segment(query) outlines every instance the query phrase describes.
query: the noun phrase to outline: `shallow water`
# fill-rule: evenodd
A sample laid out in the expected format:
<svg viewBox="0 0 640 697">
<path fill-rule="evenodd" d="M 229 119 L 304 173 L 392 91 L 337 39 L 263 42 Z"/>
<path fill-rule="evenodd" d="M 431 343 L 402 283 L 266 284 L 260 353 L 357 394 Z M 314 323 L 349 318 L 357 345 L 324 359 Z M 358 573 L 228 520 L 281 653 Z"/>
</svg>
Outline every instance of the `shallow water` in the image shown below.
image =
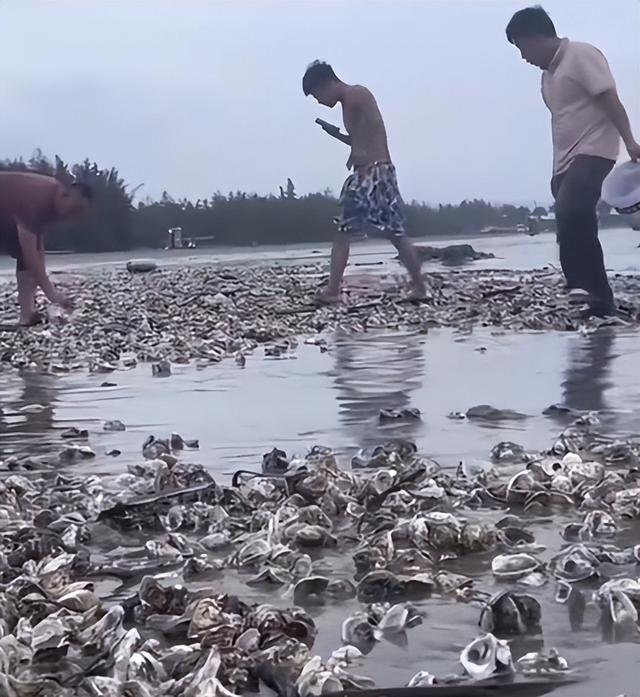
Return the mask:
<svg viewBox="0 0 640 697">
<path fill-rule="evenodd" d="M 92 268 L 123 267 L 130 258 L 153 258 L 161 265 L 216 263 L 226 264 L 253 263 L 257 260 L 261 263 L 290 263 L 302 260 L 313 261 L 329 261 L 330 243 L 309 243 L 283 246 L 268 245 L 249 248 L 218 247 L 193 250 L 143 250 L 98 254 L 52 254 L 47 257 L 48 267 L 54 271 L 84 271 Z M 421 245 L 444 246 L 450 244 L 471 244 L 476 250 L 494 254 L 496 258 L 467 263 L 463 268 L 484 269 L 536 269 L 552 264 L 559 268 L 558 253 L 555 234 L 543 233 L 533 237 L 523 234 L 497 235 L 478 235 L 470 237 L 430 237 L 413 241 Z M 627 228 L 600 230 L 600 239 L 603 247 L 607 269 L 611 272 L 638 273 L 640 269 L 639 233 Z M 373 239 L 363 242 L 354 243 L 347 275 L 357 273 L 362 265 L 381 272 L 396 271 L 399 267 L 394 259 L 395 251 L 390 244 Z M 5 256 L 0 256 L 0 279 L 11 279 L 16 262 Z M 423 265 L 423 271 L 443 270 L 443 265 L 429 262 Z"/>
<path fill-rule="evenodd" d="M 291 453 L 303 453 L 316 442 L 340 448 L 345 462 L 360 446 L 369 447 L 399 435 L 415 438 L 422 452 L 436 458 L 444 467 L 455 467 L 460 460 L 486 460 L 491 447 L 500 440 L 513 440 L 535 450 L 548 447 L 564 423 L 541 414 L 552 403 L 602 412 L 603 432 L 629 434 L 640 431 L 640 408 L 636 398 L 640 379 L 637 372 L 638 334 L 601 331 L 594 334 L 506 334 L 483 332 L 462 335 L 447 330 L 418 334 L 373 333 L 332 337 L 328 353 L 304 344 L 288 357 L 265 360 L 258 351 L 242 369 L 230 361 L 200 371 L 188 366 L 177 366 L 169 379 L 152 378 L 150 366 L 104 375 L 45 376 L 26 373 L 4 375 L 0 391 L 0 459 L 14 452 L 46 453 L 60 444 L 60 432 L 71 425 L 88 428 L 97 459 L 77 465 L 83 472 L 118 473 L 141 458 L 141 443 L 148 434 L 167 436 L 173 429 L 188 438 L 200 438 L 200 451 L 185 454 L 185 459 L 204 463 L 222 481 L 238 467 L 259 468 L 262 454 L 276 445 Z M 441 674 L 455 671 L 459 651 L 475 634 L 478 608 L 434 599 L 420 604 L 427 614 L 423 625 L 409 631 L 407 649 L 380 643 L 355 671 L 373 676 L 379 686 L 403 685 L 417 669 Z M 556 695 L 597 697 L 637 692 L 636 684 L 640 658 L 636 645 L 603 645 L 593 619 L 580 634 L 571 634 L 565 607 L 553 603 L 553 584 L 531 591 L 542 601 L 545 646 L 557 646 L 570 663 L 589 676 L 588 684 L 558 689 Z M 340 624 L 356 606 L 355 601 L 314 610 L 320 632 L 314 649 L 326 657 L 338 644 Z M 448 419 L 447 414 L 483 403 L 528 414 L 527 420 L 486 425 Z M 542 557 L 547 560 L 562 542 L 558 534 L 564 515 L 531 522 L 537 541 L 549 547 Z M 379 426 L 378 409 L 410 407 L 420 408 L 424 421 L 409 427 Z M 234 588 L 242 597 L 260 599 L 266 597 L 232 574 L 225 574 L 224 589 Z M 485 575 L 488 559 L 475 557 L 450 567 L 472 576 Z M 335 573 L 349 571 L 351 557 L 325 556 L 321 565 Z M 103 433 L 102 421 L 118 418 L 128 426 L 125 433 Z M 38 403 L 46 407 L 38 413 L 20 413 L 21 406 Z M 285 605 L 290 601 L 275 592 L 268 600 Z M 120 458 L 107 457 L 104 453 L 115 447 L 122 451 Z M 480 587 L 494 589 L 495 581 L 484 577 Z M 106 380 L 117 383 L 115 387 L 99 387 Z"/>
<path fill-rule="evenodd" d="M 468 334 L 436 329 L 427 334 L 370 333 L 332 337 L 328 353 L 303 344 L 288 356 L 265 359 L 259 349 L 241 369 L 231 360 L 200 371 L 190 366 L 174 366 L 170 378 L 152 378 L 150 365 L 112 374 L 74 374 L 62 377 L 29 373 L 4 373 L 0 393 L 5 416 L 0 418 L 0 455 L 19 451 L 46 452 L 70 424 L 88 428 L 98 457 L 89 466 L 98 472 L 121 472 L 132 457 L 141 457 L 141 443 L 148 434 L 163 436 L 175 430 L 185 437 L 200 439 L 200 451 L 194 456 L 217 474 L 259 464 L 263 453 L 275 446 L 300 455 L 317 442 L 352 454 L 360 447 L 371 447 L 401 433 L 414 439 L 422 450 L 451 468 L 461 460 L 484 459 L 498 440 L 513 440 L 533 449 L 547 447 L 564 423 L 541 414 L 551 404 L 560 403 L 575 409 L 600 411 L 606 432 L 636 433 L 640 428 L 640 412 L 636 397 L 640 380 L 637 373 L 638 333 L 601 330 L 593 334 L 507 333 L 480 331 Z M 485 424 L 450 419 L 447 415 L 484 403 L 528 414 L 527 420 Z M 402 426 L 378 424 L 379 409 L 411 407 L 422 410 L 423 422 Z M 125 433 L 103 433 L 102 421 L 119 418 L 128 427 Z M 38 413 L 18 413 L 25 404 L 42 404 L 46 408 Z M 114 459 L 102 455 L 113 447 L 121 450 L 124 456 Z M 116 383 L 116 387 L 100 387 L 105 381 Z"/>
</svg>

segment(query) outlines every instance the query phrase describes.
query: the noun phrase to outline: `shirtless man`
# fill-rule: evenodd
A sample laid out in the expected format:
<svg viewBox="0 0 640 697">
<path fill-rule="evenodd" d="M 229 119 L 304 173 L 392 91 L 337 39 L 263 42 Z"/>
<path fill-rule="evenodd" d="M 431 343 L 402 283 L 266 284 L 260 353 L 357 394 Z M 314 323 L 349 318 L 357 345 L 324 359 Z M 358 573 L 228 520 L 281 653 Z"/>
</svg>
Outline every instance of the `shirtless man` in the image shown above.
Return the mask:
<svg viewBox="0 0 640 697">
<path fill-rule="evenodd" d="M 346 167 L 353 170 L 344 183 L 340 197 L 340 215 L 336 220 L 339 229 L 332 248 L 329 285 L 319 297 L 320 302 L 335 303 L 339 301 L 341 283 L 350 252 L 350 238 L 362 236 L 365 225 L 369 224 L 394 245 L 410 276 L 412 287 L 411 299 L 420 300 L 426 296 L 425 285 L 420 272 L 420 262 L 413 246 L 406 236 L 395 169 L 391 161 L 384 122 L 373 94 L 365 87 L 343 83 L 327 63 L 316 61 L 307 68 L 303 78 L 303 91 L 306 96 L 310 94 L 322 105 L 332 108 L 339 102 L 342 107 L 344 125 L 348 135 L 341 134 L 338 128 L 320 120 L 318 122 L 326 132 L 352 148 Z"/>
<path fill-rule="evenodd" d="M 86 184 L 76 183 L 67 186 L 50 176 L 29 172 L 18 172 L 2 171 L 0 175 L 0 253 L 5 253 L 16 259 L 16 272 L 20 310 L 20 323 L 24 325 L 35 324 L 39 319 L 35 309 L 35 295 L 38 285 L 50 301 L 68 309 L 72 307 L 72 301 L 51 283 L 46 270 L 44 255 L 44 234 L 49 224 L 81 214 L 88 209 L 91 197 L 91 190 Z"/>
</svg>

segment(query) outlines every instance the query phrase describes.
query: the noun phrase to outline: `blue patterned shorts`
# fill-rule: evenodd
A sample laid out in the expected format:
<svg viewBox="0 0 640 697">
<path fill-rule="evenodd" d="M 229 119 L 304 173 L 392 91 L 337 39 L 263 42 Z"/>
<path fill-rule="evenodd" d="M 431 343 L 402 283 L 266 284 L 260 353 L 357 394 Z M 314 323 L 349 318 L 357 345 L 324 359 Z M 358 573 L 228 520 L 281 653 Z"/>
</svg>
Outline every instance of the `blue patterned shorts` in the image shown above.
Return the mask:
<svg viewBox="0 0 640 697">
<path fill-rule="evenodd" d="M 404 216 L 401 207 L 401 199 L 394 165 L 389 162 L 376 162 L 371 165 L 357 169 L 346 179 L 342 189 L 339 201 L 341 212 L 335 221 L 338 225 L 339 232 L 362 236 L 366 225 L 370 225 L 388 239 L 396 239 L 405 236 Z"/>
</svg>

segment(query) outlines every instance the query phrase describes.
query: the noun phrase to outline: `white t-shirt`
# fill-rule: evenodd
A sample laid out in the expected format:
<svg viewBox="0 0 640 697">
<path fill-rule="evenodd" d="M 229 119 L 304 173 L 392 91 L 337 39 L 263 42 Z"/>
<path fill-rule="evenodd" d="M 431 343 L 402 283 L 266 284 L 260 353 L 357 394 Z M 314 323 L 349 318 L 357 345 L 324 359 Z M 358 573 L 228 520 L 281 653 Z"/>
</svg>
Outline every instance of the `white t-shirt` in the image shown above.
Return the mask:
<svg viewBox="0 0 640 697">
<path fill-rule="evenodd" d="M 543 98 L 552 115 L 552 132 L 554 156 L 554 174 L 559 174 L 567 170 L 574 158 L 580 154 L 597 156 L 615 161 L 619 153 L 620 137 L 618 130 L 597 103 L 595 98 L 617 86 L 605 57 L 598 49 L 589 44 L 563 39 L 549 66 L 542 74 L 542 92 Z"/>
</svg>

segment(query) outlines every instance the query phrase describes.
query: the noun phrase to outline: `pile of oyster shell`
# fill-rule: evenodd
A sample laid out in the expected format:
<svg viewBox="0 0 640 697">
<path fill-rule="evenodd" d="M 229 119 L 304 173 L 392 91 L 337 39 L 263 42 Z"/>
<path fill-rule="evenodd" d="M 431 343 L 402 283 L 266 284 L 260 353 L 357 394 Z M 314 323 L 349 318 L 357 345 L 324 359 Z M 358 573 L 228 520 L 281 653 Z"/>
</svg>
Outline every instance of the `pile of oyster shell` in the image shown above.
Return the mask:
<svg viewBox="0 0 640 697">
<path fill-rule="evenodd" d="M 429 327 L 451 327 L 467 330 L 475 326 L 541 330 L 576 330 L 585 324 L 569 305 L 558 274 L 481 271 L 440 272 L 427 274 L 428 300 L 418 305 L 401 301 L 406 295 L 402 279 L 385 279 L 380 290 L 346 292 L 343 304 L 333 307 L 318 307 L 314 299 L 327 271 L 323 264 L 299 266 L 241 266 L 230 268 L 203 266 L 170 267 L 141 275 L 103 270 L 68 278 L 67 287 L 78 308 L 69 316 L 54 314 L 44 324 L 21 330 L 15 327 L 17 312 L 15 285 L 0 284 L 0 366 L 29 367 L 60 374 L 83 367 L 101 373 L 131 368 L 141 361 L 154 362 L 154 376 L 169 376 L 171 363 L 193 362 L 206 366 L 233 355 L 242 366 L 248 354 L 260 347 L 269 357 L 284 357 L 297 346 L 296 337 L 303 335 L 312 339 L 334 329 L 356 332 L 379 328 L 405 328 L 427 331 Z M 619 305 L 618 324 L 636 323 L 639 312 L 637 302 L 640 279 L 629 276 L 612 279 Z"/>
<path fill-rule="evenodd" d="M 410 687 L 476 682 L 511 676 L 566 678 L 571 672 L 557 649 L 542 646 L 543 617 L 535 588 L 555 582 L 557 602 L 567 608 L 568 622 L 577 631 L 599 631 L 608 642 L 638 639 L 640 544 L 619 544 L 620 533 L 640 516 L 639 442 L 603 438 L 583 419 L 566 429 L 548 451 L 533 454 L 512 443 L 500 443 L 491 452 L 492 468 L 445 470 L 406 440 L 391 441 L 355 457 L 353 469 L 344 466 L 332 450 L 315 445 L 304 457 L 290 458 L 280 449 L 266 454 L 256 471 L 238 471 L 226 485 L 216 481 L 204 466 L 186 461 L 197 443 L 176 435 L 146 439 L 139 462 L 130 464 L 124 474 L 106 477 L 79 473 L 66 457 L 67 468 L 34 471 L 31 457 L 12 457 L 0 466 L 0 694 L 7 697 L 62 695 L 130 697 L 153 695 L 204 697 L 257 692 L 264 683 L 283 697 L 307 697 L 373 686 L 366 674 L 366 657 L 383 641 L 405 646 L 427 621 L 425 609 L 431 597 L 478 606 L 478 621 L 452 675 L 434 676 L 428 667 L 405 680 Z M 311 612 L 321 604 L 360 603 L 335 631 L 336 650 L 325 658 L 312 653 L 317 630 Z M 574 517 L 561 531 L 567 546 L 550 558 L 526 526 L 531 515 L 543 513 Z M 450 560 L 471 555 L 488 559 L 499 590 L 451 570 Z M 225 579 L 233 577 L 273 595 L 274 604 L 247 602 L 225 590 Z M 337 552 L 352 559 L 351 571 L 323 574 L 323 554 Z M 521 652 L 514 638 L 539 637 L 539 651 Z M 73 450 L 83 433 L 69 430 L 65 450 Z"/>
</svg>

